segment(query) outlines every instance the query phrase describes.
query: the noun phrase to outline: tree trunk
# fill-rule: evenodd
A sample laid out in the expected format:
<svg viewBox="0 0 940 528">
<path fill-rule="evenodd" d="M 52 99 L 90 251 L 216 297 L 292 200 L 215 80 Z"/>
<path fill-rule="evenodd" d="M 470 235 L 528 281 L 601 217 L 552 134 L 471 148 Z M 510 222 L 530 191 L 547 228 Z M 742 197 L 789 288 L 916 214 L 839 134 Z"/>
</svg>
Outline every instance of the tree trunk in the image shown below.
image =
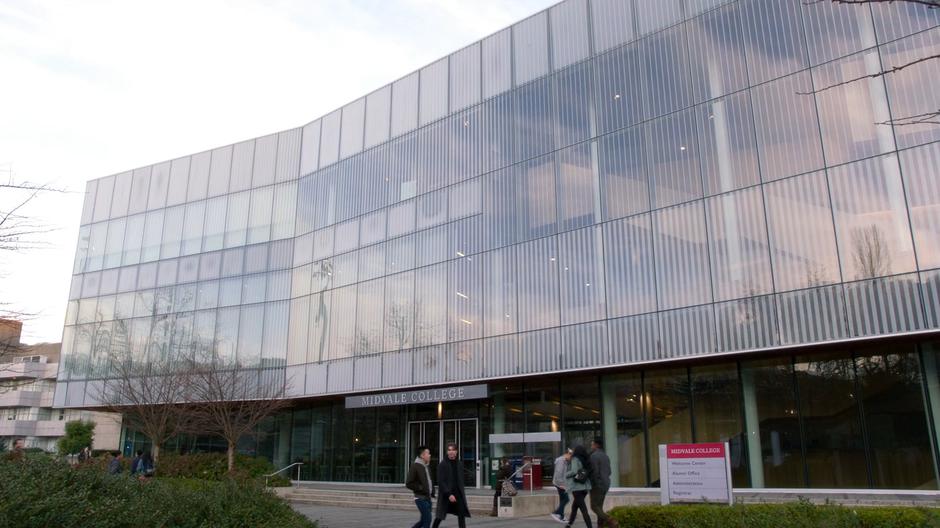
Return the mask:
<svg viewBox="0 0 940 528">
<path fill-rule="evenodd" d="M 234 470 L 235 454 L 235 443 L 231 442 L 228 442 L 228 449 L 227 453 L 228 459 L 228 471 L 231 472 Z"/>
<path fill-rule="evenodd" d="M 153 444 L 152 446 L 151 453 L 153 460 L 154 466 L 156 466 L 159 457 L 160 449 L 160 445 L 158 444 Z"/>
</svg>

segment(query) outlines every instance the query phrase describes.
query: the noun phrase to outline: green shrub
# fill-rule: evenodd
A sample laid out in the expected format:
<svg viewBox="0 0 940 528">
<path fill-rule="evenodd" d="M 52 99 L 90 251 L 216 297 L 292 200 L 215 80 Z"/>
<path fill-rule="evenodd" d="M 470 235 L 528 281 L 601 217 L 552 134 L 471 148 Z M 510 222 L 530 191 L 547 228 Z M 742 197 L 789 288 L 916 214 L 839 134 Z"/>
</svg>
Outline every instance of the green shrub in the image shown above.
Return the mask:
<svg viewBox="0 0 940 528">
<path fill-rule="evenodd" d="M 122 528 L 127 527 L 172 527 L 186 528 L 209 527 L 309 528 L 317 526 L 294 511 L 283 501 L 256 483 L 235 481 L 230 479 L 218 482 L 192 479 L 158 478 L 143 482 L 124 476 L 111 476 L 90 465 L 71 468 L 65 463 L 43 458 L 28 458 L 17 462 L 0 462 L 0 526 L 15 526 L 23 528 L 70 527 Z"/>
<path fill-rule="evenodd" d="M 65 435 L 59 440 L 57 445 L 60 454 L 64 455 L 77 453 L 84 448 L 92 445 L 95 423 L 90 421 L 75 420 L 65 423 Z"/>
<path fill-rule="evenodd" d="M 940 528 L 940 510 L 917 508 L 885 507 L 867 507 L 851 508 L 833 505 L 815 506 L 805 501 L 785 504 L 764 504 L 724 506 L 703 504 L 695 505 L 617 507 L 610 513 L 621 525 L 633 528 L 857 528 Z"/>
<path fill-rule="evenodd" d="M 199 453 L 186 455 L 165 454 L 161 456 L 156 466 L 156 476 L 192 478 L 216 481 L 231 479 L 242 481 L 253 480 L 264 482 L 264 476 L 273 473 L 276 469 L 267 459 L 260 457 L 253 457 L 245 455 L 235 455 L 235 470 L 230 474 L 227 469 L 227 457 L 225 453 Z M 279 475 L 268 480 L 270 486 L 290 486 L 290 481 L 286 478 Z"/>
</svg>

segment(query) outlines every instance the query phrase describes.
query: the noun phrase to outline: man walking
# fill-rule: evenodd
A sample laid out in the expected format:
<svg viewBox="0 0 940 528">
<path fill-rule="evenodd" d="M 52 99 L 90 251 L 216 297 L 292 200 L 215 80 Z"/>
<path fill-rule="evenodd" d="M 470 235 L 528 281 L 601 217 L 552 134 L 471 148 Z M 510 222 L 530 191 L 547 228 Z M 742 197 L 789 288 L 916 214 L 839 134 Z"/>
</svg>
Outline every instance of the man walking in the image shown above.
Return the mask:
<svg viewBox="0 0 940 528">
<path fill-rule="evenodd" d="M 591 474 L 592 486 L 590 490 L 590 503 L 591 509 L 597 517 L 599 527 L 618 527 L 617 523 L 608 515 L 603 510 L 605 498 L 610 486 L 611 465 L 610 460 L 603 448 L 603 439 L 596 436 L 592 443 L 592 451 L 590 455 L 590 461 L 593 470 Z"/>
<path fill-rule="evenodd" d="M 573 452 L 571 448 L 567 448 L 565 453 L 555 459 L 553 477 L 552 483 L 556 488 L 559 498 L 559 505 L 551 515 L 554 520 L 562 523 L 566 522 L 564 516 L 564 511 L 569 499 L 566 489 L 566 475 L 570 466 L 570 462 Z"/>
<path fill-rule="evenodd" d="M 449 513 L 457 515 L 459 528 L 466 528 L 466 519 L 470 514 L 464 488 L 463 469 L 460 462 L 457 458 L 458 449 L 455 443 L 447 443 L 447 457 L 438 466 L 438 488 L 439 494 L 436 511 L 436 517 L 432 528 L 437 528 Z"/>
<path fill-rule="evenodd" d="M 420 514 L 420 520 L 414 524 L 411 528 L 430 528 L 432 515 L 432 499 L 434 495 L 434 489 L 428 467 L 431 457 L 429 447 L 420 445 L 417 449 L 417 456 L 409 471 L 406 480 L 406 487 L 413 491 L 415 504 Z"/>
</svg>

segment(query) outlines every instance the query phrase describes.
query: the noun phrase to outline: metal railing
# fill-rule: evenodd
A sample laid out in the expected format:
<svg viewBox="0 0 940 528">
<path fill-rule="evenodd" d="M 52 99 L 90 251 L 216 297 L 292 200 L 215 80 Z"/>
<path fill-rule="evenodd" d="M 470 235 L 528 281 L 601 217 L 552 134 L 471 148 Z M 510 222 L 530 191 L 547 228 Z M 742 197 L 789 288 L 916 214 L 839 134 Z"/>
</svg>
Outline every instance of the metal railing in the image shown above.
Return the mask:
<svg viewBox="0 0 940 528">
<path fill-rule="evenodd" d="M 305 463 L 301 462 L 295 462 L 270 474 L 264 475 L 265 479 L 265 487 L 269 486 L 268 485 L 268 479 L 278 474 L 295 466 L 297 466 L 297 478 L 296 480 L 300 481 L 300 467 Z"/>
</svg>

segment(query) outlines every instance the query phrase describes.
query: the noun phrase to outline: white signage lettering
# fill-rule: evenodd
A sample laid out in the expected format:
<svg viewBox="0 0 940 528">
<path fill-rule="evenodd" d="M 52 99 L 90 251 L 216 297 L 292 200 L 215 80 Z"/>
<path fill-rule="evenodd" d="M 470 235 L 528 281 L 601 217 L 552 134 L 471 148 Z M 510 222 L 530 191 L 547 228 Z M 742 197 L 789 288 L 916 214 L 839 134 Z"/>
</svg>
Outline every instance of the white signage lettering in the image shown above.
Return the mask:
<svg viewBox="0 0 940 528">
<path fill-rule="evenodd" d="M 476 385 L 408 391 L 369 395 L 351 396 L 346 398 L 346 408 L 357 408 L 414 404 L 475 399 L 488 398 L 488 386 L 484 384 Z"/>
</svg>

